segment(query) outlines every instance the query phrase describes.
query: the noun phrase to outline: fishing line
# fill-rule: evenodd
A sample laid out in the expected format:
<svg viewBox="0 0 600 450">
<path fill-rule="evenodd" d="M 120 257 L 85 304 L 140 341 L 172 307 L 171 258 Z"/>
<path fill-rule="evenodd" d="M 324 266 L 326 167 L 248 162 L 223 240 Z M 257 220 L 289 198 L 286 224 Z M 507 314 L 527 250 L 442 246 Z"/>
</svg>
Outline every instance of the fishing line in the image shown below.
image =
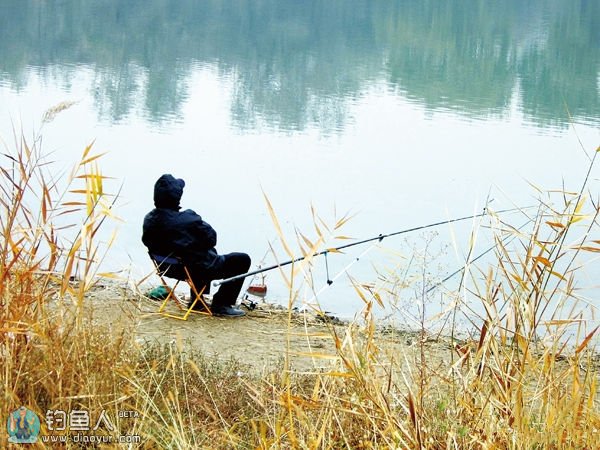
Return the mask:
<svg viewBox="0 0 600 450">
<path fill-rule="evenodd" d="M 329 275 L 327 278 L 327 283 L 313 295 L 311 299 L 305 302 L 305 304 L 298 310 L 303 311 L 312 303 L 316 300 L 319 295 L 333 284 L 338 278 L 344 274 L 356 263 L 375 247 L 378 245 L 378 241 L 377 243 L 371 245 L 358 256 L 356 257 L 340 271 L 332 278 L 334 279 L 329 279 Z"/>
<path fill-rule="evenodd" d="M 328 253 L 327 251 L 324 255 L 325 261 L 326 270 L 326 274 L 327 280 L 326 279 L 327 285 L 331 285 L 333 282 L 334 281 L 330 279 L 328 263 L 328 259 L 327 258 Z"/>
<path fill-rule="evenodd" d="M 258 270 L 262 269 L 262 267 L 270 251 L 268 248 L 257 266 Z M 251 285 L 257 278 L 258 273 L 254 274 L 249 283 Z M 263 274 L 262 278 L 262 282 L 264 285 L 264 280 L 265 276 Z M 269 240 L 269 248 L 271 244 Z"/>
</svg>

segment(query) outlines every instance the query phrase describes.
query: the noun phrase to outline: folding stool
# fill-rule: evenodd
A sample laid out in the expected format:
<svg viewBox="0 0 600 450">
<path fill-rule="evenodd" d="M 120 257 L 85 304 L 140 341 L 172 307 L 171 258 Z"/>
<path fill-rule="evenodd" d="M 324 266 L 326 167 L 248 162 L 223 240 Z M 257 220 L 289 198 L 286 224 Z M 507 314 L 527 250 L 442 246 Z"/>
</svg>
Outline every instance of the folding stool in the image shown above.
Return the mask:
<svg viewBox="0 0 600 450">
<path fill-rule="evenodd" d="M 180 258 L 169 256 L 165 256 L 149 253 L 150 258 L 155 266 L 156 272 L 162 283 L 167 289 L 169 293 L 160 306 L 157 312 L 164 316 L 181 320 L 187 320 L 188 316 L 193 312 L 199 314 L 212 315 L 211 311 L 205 301 L 203 294 L 207 285 L 202 286 L 199 292 L 197 291 L 187 267 Z M 194 299 L 186 306 L 184 302 L 175 294 L 175 290 L 181 281 L 185 282 L 190 286 L 191 291 L 194 295 Z M 171 298 L 179 310 L 183 312 L 183 315 L 177 315 L 163 311 Z M 175 266 L 178 270 L 180 276 L 173 276 L 168 274 L 171 266 Z M 170 288 L 164 277 L 172 278 L 176 280 L 174 287 Z M 194 310 L 195 305 L 199 302 L 203 305 L 203 311 L 198 311 Z"/>
</svg>

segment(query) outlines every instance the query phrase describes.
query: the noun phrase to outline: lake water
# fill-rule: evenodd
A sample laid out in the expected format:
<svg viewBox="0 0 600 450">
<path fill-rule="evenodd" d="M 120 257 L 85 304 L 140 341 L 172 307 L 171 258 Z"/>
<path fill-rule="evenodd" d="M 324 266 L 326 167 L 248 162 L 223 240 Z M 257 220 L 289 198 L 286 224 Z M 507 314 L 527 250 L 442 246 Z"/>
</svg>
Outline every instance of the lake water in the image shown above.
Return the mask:
<svg viewBox="0 0 600 450">
<path fill-rule="evenodd" d="M 339 233 L 359 239 L 480 212 L 489 197 L 495 210 L 533 204 L 539 193 L 533 188 L 579 190 L 588 167 L 588 157 L 600 143 L 600 1 L 544 0 L 491 2 L 334 0 L 297 2 L 292 0 L 234 1 L 152 0 L 43 2 L 3 0 L 0 6 L 0 137 L 12 143 L 12 122 L 29 133 L 42 128 L 45 150 L 52 152 L 58 168 L 68 168 L 93 139 L 97 151 L 108 151 L 102 162 L 103 172 L 125 182 L 118 211 L 124 222 L 106 270 L 128 269 L 136 280 L 152 269 L 140 240 L 142 217 L 152 206 L 152 185 L 161 173 L 171 173 L 187 181 L 182 204 L 197 211 L 219 232 L 219 251 L 247 251 L 257 263 L 273 264 L 270 242 L 281 260 L 289 259 L 281 248 L 262 193 L 270 199 L 292 248 L 297 252 L 296 228 L 313 239 L 311 204 L 329 225 L 349 211 L 354 216 Z M 360 282 L 377 281 L 377 271 L 408 272 L 417 280 L 423 268 L 410 257 L 427 249 L 432 255 L 426 271 L 431 283 L 463 264 L 473 223 L 437 228 L 438 236 L 416 233 L 386 240 L 347 271 Z M 324 309 L 349 317 L 363 305 L 344 275 L 319 297 Z M 368 246 L 328 257 L 330 277 L 338 273 Z M 273 271 L 268 277 L 271 300 L 287 302 L 287 293 L 279 275 Z M 77 103 L 41 127 L 43 111 L 65 100 Z M 598 263 L 593 260 L 581 287 L 593 290 L 598 284 Z M 314 279 L 317 290 L 325 284 L 324 260 L 316 261 Z M 480 229 L 475 254 L 491 245 L 490 230 Z M 418 280 L 400 296 L 407 304 L 420 289 Z M 599 172 L 595 167 L 589 189 L 597 197 Z M 505 218 L 517 227 L 524 219 L 515 214 Z M 303 298 L 311 298 L 310 290 L 302 291 Z"/>
</svg>

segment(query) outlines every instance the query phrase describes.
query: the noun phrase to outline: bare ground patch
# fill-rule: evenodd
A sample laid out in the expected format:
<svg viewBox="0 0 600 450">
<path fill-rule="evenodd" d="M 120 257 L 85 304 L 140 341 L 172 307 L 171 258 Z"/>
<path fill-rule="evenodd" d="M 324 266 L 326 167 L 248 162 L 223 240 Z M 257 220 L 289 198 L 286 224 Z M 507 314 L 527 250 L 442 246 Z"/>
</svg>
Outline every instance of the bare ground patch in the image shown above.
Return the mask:
<svg viewBox="0 0 600 450">
<path fill-rule="evenodd" d="M 159 303 L 142 296 L 123 285 L 112 283 L 100 283 L 87 294 L 86 310 L 90 312 L 92 322 L 107 323 L 116 328 L 130 327 L 138 342 L 165 344 L 178 341 L 208 355 L 215 355 L 224 360 L 233 359 L 253 368 L 258 372 L 268 371 L 282 364 L 287 354 L 291 369 L 302 372 L 326 370 L 337 360 L 336 339 L 341 343 L 350 326 L 359 327 L 341 321 L 324 319 L 310 312 L 290 312 L 282 307 L 262 302 L 243 318 L 227 318 L 193 314 L 185 321 L 169 318 L 157 313 Z M 415 345 L 421 340 L 418 333 L 387 328 L 376 331 L 378 347 L 397 363 L 404 360 L 414 362 L 414 358 L 420 357 L 421 346 Z M 451 353 L 450 340 L 443 338 L 429 338 L 422 344 L 428 364 L 438 366 L 450 363 Z M 178 312 L 174 306 L 170 306 L 172 312 Z"/>
</svg>

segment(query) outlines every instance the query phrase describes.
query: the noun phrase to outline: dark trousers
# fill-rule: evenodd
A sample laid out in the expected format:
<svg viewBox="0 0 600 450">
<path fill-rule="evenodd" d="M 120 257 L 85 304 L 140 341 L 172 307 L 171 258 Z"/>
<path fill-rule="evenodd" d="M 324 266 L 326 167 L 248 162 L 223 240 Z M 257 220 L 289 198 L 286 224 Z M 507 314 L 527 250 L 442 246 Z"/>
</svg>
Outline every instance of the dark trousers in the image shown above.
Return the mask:
<svg viewBox="0 0 600 450">
<path fill-rule="evenodd" d="M 248 272 L 251 262 L 250 256 L 244 253 L 235 252 L 224 255 L 224 261 L 216 268 L 208 270 L 197 270 L 192 267 L 191 275 L 195 286 L 197 277 L 200 283 L 207 282 L 206 285 L 205 293 L 210 293 L 210 282 L 213 280 L 223 279 Z M 213 296 L 212 303 L 213 307 L 233 306 L 236 302 L 245 280 L 244 277 L 240 279 L 221 285 L 218 290 Z"/>
<path fill-rule="evenodd" d="M 247 254 L 235 252 L 229 254 L 223 255 L 223 262 L 214 268 L 206 269 L 198 265 L 191 264 L 187 266 L 189 272 L 195 287 L 199 293 L 204 286 L 204 294 L 209 294 L 211 281 L 230 277 L 248 272 L 251 264 L 251 259 Z M 212 307 L 221 307 L 234 305 L 236 302 L 244 282 L 244 277 L 238 280 L 223 284 L 214 295 L 212 301 Z M 183 266 L 173 265 L 168 267 L 165 273 L 166 276 L 178 279 L 185 279 L 185 272 Z M 191 290 L 192 300 L 194 297 L 193 289 Z"/>
</svg>

